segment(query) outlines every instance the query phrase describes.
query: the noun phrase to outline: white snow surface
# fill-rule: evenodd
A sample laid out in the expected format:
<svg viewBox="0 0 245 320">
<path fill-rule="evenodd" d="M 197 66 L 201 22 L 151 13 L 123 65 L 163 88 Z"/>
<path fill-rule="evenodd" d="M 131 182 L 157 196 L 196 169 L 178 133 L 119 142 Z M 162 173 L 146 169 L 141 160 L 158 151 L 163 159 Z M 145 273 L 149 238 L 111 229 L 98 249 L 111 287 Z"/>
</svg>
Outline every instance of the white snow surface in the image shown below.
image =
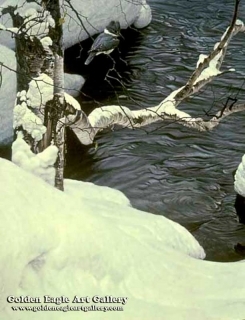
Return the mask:
<svg viewBox="0 0 245 320">
<path fill-rule="evenodd" d="M 21 104 L 17 104 L 14 108 L 14 118 L 13 127 L 16 128 L 22 126 L 24 130 L 26 130 L 32 137 L 35 141 L 39 141 L 42 139 L 43 135 L 46 131 L 46 127 L 43 124 L 42 120 L 37 116 L 27 107 L 27 104 L 24 100 Z"/>
<path fill-rule="evenodd" d="M 13 133 L 13 110 L 15 102 L 16 94 L 16 76 L 15 72 L 8 69 L 2 66 L 2 84 L 0 88 L 0 144 L 4 145 L 10 143 L 12 139 Z M 65 73 L 65 91 L 71 95 L 75 96 L 79 96 L 79 91 L 84 83 L 84 79 L 82 76 L 75 74 L 69 74 Z M 16 70 L 16 62 L 15 55 L 14 51 L 10 49 L 5 46 L 0 45 L 0 61 L 5 65 L 13 70 Z M 40 91 L 36 88 L 37 82 L 40 89 L 43 83 L 40 80 L 39 82 L 33 81 L 33 89 L 29 94 L 33 97 L 32 106 L 36 105 L 38 108 L 40 105 L 40 103 L 44 103 L 50 96 L 46 95 L 40 98 Z M 71 99 L 73 102 L 73 106 L 77 102 Z M 52 91 L 52 84 L 49 90 Z M 35 99 L 34 94 L 37 94 Z M 31 92 L 33 92 L 32 96 Z M 28 99 L 30 98 L 28 95 Z"/>
<path fill-rule="evenodd" d="M 69 6 L 67 2 L 64 13 L 64 41 L 65 49 L 93 35 L 102 31 L 108 24 L 111 19 L 116 20 L 120 22 L 121 28 L 126 28 L 134 23 L 137 28 L 142 28 L 148 25 L 151 20 L 151 10 L 145 0 L 136 0 L 132 1 L 124 0 L 110 0 L 106 1 L 102 0 L 88 0 L 84 1 L 80 0 L 71 0 L 72 7 L 77 11 L 78 17 Z M 3 83 L 0 89 L 0 144 L 4 145 L 10 143 L 12 139 L 12 123 L 13 119 L 12 112 L 14 105 L 16 86 L 15 74 L 4 68 L 2 69 Z M 7 65 L 11 65 L 13 69 L 16 69 L 16 65 L 14 52 L 9 50 L 8 48 L 14 49 L 15 45 L 14 40 L 10 32 L 0 31 L 0 36 L 1 40 L 0 49 L 0 61 Z M 28 3 L 24 0 L 0 0 L 0 10 L 8 5 L 19 6 L 18 12 L 29 19 L 31 14 L 36 14 L 40 6 L 36 3 Z M 78 75 L 69 75 L 65 74 L 65 84 L 66 92 L 73 96 L 78 96 L 81 88 L 84 83 L 84 79 Z M 0 23 L 8 28 L 12 27 L 12 21 L 9 15 L 0 16 Z M 42 44 L 46 46 L 50 43 L 45 36 Z M 81 18 L 84 27 L 81 26 L 78 16 Z"/>
<path fill-rule="evenodd" d="M 65 49 L 97 33 L 102 32 L 111 20 L 119 21 L 122 28 L 126 28 L 132 24 L 133 24 L 138 28 L 142 28 L 148 25 L 151 20 L 151 10 L 145 0 L 136 0 L 132 1 L 124 0 L 95 0 L 71 0 L 71 6 L 74 8 L 76 12 L 69 6 L 68 1 L 65 5 L 63 14 L 65 19 L 64 26 L 64 41 Z M 17 10 L 24 16 L 26 14 L 26 9 L 33 5 L 28 4 L 23 0 L 0 0 L 0 6 L 13 5 L 17 5 L 21 8 Z M 14 41 L 11 37 L 11 35 L 6 32 L 0 31 L 1 44 L 8 46 L 10 48 L 14 48 Z M 13 27 L 9 15 L 6 16 L 0 17 L 0 23 L 9 27 Z M 25 7 L 23 11 L 23 3 Z M 37 10 L 39 6 L 36 4 Z M 81 27 L 81 20 L 83 25 Z"/>
<path fill-rule="evenodd" d="M 108 197 L 101 197 L 102 187 L 90 186 L 92 192 L 89 195 L 86 183 L 64 181 L 68 192 L 62 193 L 8 161 L 0 159 L 0 230 L 1 234 L 0 251 L 0 320 L 62 320 L 85 319 L 113 320 L 117 319 L 144 320 L 191 320 L 218 319 L 227 320 L 244 318 L 245 274 L 244 263 L 216 263 L 196 259 L 205 257 L 203 250 L 190 233 L 178 224 L 161 216 L 157 216 L 131 208 L 120 192 L 107 188 L 103 191 Z M 123 312 L 87 312 L 85 316 L 78 312 L 36 312 L 12 311 L 11 306 L 16 305 L 7 303 L 6 297 L 11 295 L 17 297 L 21 295 L 42 298 L 45 294 L 55 297 L 66 296 L 72 300 L 75 295 L 92 297 L 96 295 L 103 297 L 109 295 L 116 297 L 129 297 Z M 114 198 L 118 192 L 118 200 L 113 202 Z M 35 307 L 41 304 L 30 304 Z"/>
<path fill-rule="evenodd" d="M 40 38 L 40 39 L 45 37 L 48 35 L 50 27 L 54 28 L 55 27 L 55 23 L 49 12 L 45 10 L 41 7 L 41 12 L 40 12 L 32 7 L 26 10 L 26 5 L 27 7 L 33 4 L 36 6 L 36 4 L 32 2 L 30 3 L 25 3 L 21 8 L 22 13 L 25 18 L 23 22 L 25 26 L 24 30 L 31 40 L 34 36 Z M 15 14 L 19 13 L 20 15 L 20 11 L 21 10 L 17 9 Z"/>
<path fill-rule="evenodd" d="M 0 89 L 0 144 L 8 144 L 11 140 L 13 133 L 13 113 L 14 103 L 16 96 L 16 73 L 6 68 L 2 67 L 1 69 L 2 77 L 2 81 Z M 16 64 L 15 53 L 11 50 L 4 46 L 0 45 L 0 62 L 2 62 L 8 67 L 16 71 Z"/>
<path fill-rule="evenodd" d="M 53 98 L 53 79 L 52 79 L 47 75 L 43 73 L 29 82 L 29 88 L 27 94 L 27 98 L 30 102 L 30 104 L 29 104 L 31 108 L 40 108 L 41 106 L 45 106 L 46 103 Z"/>
<path fill-rule="evenodd" d="M 40 177 L 49 184 L 54 185 L 55 173 L 54 164 L 56 161 L 58 152 L 58 148 L 53 145 L 48 146 L 45 150 L 37 154 L 35 154 L 30 150 L 30 146 L 23 140 L 23 136 L 22 132 L 19 132 L 17 138 L 12 145 L 12 161 L 17 165 L 27 171 L 32 173 L 37 176 Z"/>
<path fill-rule="evenodd" d="M 245 155 L 243 155 L 241 163 L 239 165 L 234 178 L 235 178 L 234 184 L 234 188 L 237 193 L 242 196 L 245 197 Z"/>
<path fill-rule="evenodd" d="M 142 5 L 137 18 L 134 22 L 134 27 L 139 28 L 137 29 L 143 28 L 149 24 L 150 24 L 152 18 L 151 9 L 149 5 L 147 4 L 146 0 L 143 0 L 142 3 Z"/>
<path fill-rule="evenodd" d="M 66 93 L 67 93 L 73 97 L 78 97 L 80 94 L 80 90 L 84 84 L 85 80 L 81 75 L 75 74 L 71 74 L 65 73 L 64 81 L 64 85 Z"/>
<path fill-rule="evenodd" d="M 105 186 L 98 186 L 90 182 L 84 182 L 75 180 L 65 179 L 64 187 L 65 189 L 66 194 L 70 195 L 74 197 L 75 195 L 79 200 L 79 198 L 84 199 L 95 201 L 106 202 L 104 203 L 110 202 L 115 203 L 120 205 L 131 206 L 129 199 L 121 192 L 115 189 L 110 188 Z"/>
<path fill-rule="evenodd" d="M 51 38 L 49 37 L 45 37 L 40 40 L 44 49 L 48 50 L 50 45 L 51 47 L 53 43 L 53 42 Z"/>
</svg>

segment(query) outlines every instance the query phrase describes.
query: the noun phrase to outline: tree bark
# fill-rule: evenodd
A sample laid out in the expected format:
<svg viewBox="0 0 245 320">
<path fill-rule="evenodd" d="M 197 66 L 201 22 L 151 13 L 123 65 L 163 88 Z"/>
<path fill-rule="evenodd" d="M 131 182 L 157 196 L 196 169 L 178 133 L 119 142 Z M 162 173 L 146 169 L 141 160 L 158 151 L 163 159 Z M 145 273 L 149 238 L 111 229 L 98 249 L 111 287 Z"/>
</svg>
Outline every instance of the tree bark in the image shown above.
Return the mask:
<svg viewBox="0 0 245 320">
<path fill-rule="evenodd" d="M 64 117 L 65 108 L 64 91 L 64 58 L 63 37 L 62 22 L 60 8 L 60 1 L 56 0 L 48 1 L 50 0 L 45 0 L 44 3 L 47 9 L 51 14 L 55 22 L 55 28 L 51 32 L 51 36 L 53 43 L 54 62 L 54 97 L 52 103 L 52 109 L 48 118 L 47 128 L 52 128 L 52 132 L 51 134 L 53 138 L 54 144 L 58 149 L 58 153 L 57 160 L 55 164 L 56 173 L 55 176 L 55 187 L 63 191 L 64 189 L 63 181 L 64 177 L 65 153 L 65 128 L 62 122 L 59 120 Z"/>
<path fill-rule="evenodd" d="M 66 104 L 64 98 L 64 82 L 63 59 L 64 53 L 62 39 L 63 41 L 62 23 L 59 0 L 43 0 L 40 7 L 35 1 L 26 0 L 28 1 L 20 7 L 9 7 L 6 11 L 10 12 L 13 19 L 13 25 L 18 31 L 16 35 L 17 83 L 17 95 L 15 111 L 20 113 L 14 113 L 16 137 L 18 131 L 23 133 L 17 137 L 23 139 L 30 147 L 33 154 L 41 153 L 51 146 L 56 146 L 58 150 L 57 158 L 54 165 L 55 169 L 55 173 L 54 184 L 58 189 L 63 190 L 64 153 L 65 147 L 65 132 L 64 127 L 60 119 L 64 117 L 64 113 Z M 40 97 L 39 104 L 33 105 L 28 95 L 30 92 L 31 82 L 34 83 L 35 89 Z M 44 79 L 53 80 L 53 94 L 46 99 L 44 98 L 52 84 L 46 83 Z M 31 3 L 33 3 L 33 8 L 30 10 Z M 53 160 L 54 151 L 51 157 Z M 28 117 L 24 118 L 27 113 Z M 35 101 L 35 93 L 33 99 Z M 46 152 L 46 156 L 50 155 Z"/>
</svg>

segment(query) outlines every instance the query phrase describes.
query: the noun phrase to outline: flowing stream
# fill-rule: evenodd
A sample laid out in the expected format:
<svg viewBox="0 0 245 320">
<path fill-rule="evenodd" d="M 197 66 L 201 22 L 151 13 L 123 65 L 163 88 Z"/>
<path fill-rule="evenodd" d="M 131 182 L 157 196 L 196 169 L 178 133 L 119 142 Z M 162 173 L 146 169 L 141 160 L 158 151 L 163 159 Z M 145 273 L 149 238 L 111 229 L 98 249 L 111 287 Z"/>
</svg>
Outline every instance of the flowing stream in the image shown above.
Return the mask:
<svg viewBox="0 0 245 320">
<path fill-rule="evenodd" d="M 205 249 L 208 260 L 219 261 L 235 261 L 245 258 L 233 249 L 238 242 L 245 244 L 245 226 L 238 223 L 234 207 L 235 195 L 233 184 L 233 175 L 245 151 L 245 112 L 229 116 L 214 131 L 201 133 L 173 122 L 169 123 L 160 122 L 137 130 L 115 128 L 101 133 L 97 136 L 94 145 L 87 147 L 80 147 L 70 132 L 67 158 L 66 177 L 86 181 L 115 188 L 125 193 L 134 207 L 159 215 L 163 215 L 185 226 L 197 239 Z M 152 9 L 153 19 L 149 27 L 142 30 L 128 30 L 124 32 L 120 47 L 110 57 L 98 56 L 88 67 L 84 66 L 87 50 L 91 45 L 91 39 L 85 42 L 80 46 L 76 46 L 66 51 L 66 69 L 72 72 L 85 74 L 87 82 L 79 99 L 83 109 L 87 112 L 100 105 L 121 104 L 133 109 L 140 109 L 156 105 L 171 92 L 184 84 L 194 69 L 200 53 L 208 53 L 220 38 L 231 20 L 234 4 L 233 0 L 183 0 L 179 1 L 167 0 L 147 0 Z M 234 67 L 236 72 L 226 74 L 214 81 L 195 96 L 181 104 L 179 108 L 195 116 L 207 117 L 213 114 L 227 102 L 228 97 L 245 102 L 245 34 L 239 34 L 231 41 L 223 66 L 223 70 Z M 245 5 L 242 0 L 240 7 L 239 18 L 245 21 Z M 113 67 L 117 71 L 112 71 L 105 77 L 108 69 Z M 4 155 L 9 158 L 8 149 Z"/>
<path fill-rule="evenodd" d="M 233 175 L 245 151 L 244 135 L 245 131 L 245 113 L 231 115 L 211 132 L 200 133 L 175 123 L 159 123 L 135 130 L 114 128 L 98 135 L 94 146 L 83 148 L 74 143 L 69 149 L 68 162 L 66 176 L 116 188 L 124 192 L 131 201 L 134 207 L 156 214 L 165 216 L 185 226 L 195 236 L 205 249 L 208 260 L 221 261 L 233 261 L 245 258 L 234 250 L 234 245 L 245 242 L 245 227 L 238 223 L 234 207 L 235 195 L 233 184 Z M 98 105 L 121 104 L 133 109 L 146 108 L 157 104 L 173 90 L 183 85 L 194 69 L 200 53 L 207 53 L 219 39 L 231 21 L 234 1 L 224 1 L 209 0 L 205 1 L 191 0 L 172 1 L 168 0 L 149 0 L 154 15 L 150 27 L 140 31 L 130 30 L 124 33 L 119 50 L 112 55 L 117 72 L 110 72 L 108 77 L 103 81 L 108 68 L 113 68 L 113 62 L 110 58 L 99 56 L 87 70 L 88 81 L 80 100 L 83 108 L 89 112 Z M 179 108 L 195 116 L 212 115 L 227 102 L 228 97 L 244 101 L 245 49 L 245 34 L 240 34 L 233 38 L 223 65 L 223 69 L 235 68 L 236 72 L 226 74 L 214 81 L 194 97 L 181 104 Z M 68 67 L 75 72 L 79 65 L 70 58 L 79 56 L 78 48 L 69 51 Z M 240 20 L 245 17 L 245 5 L 241 4 L 239 15 Z M 83 71 L 84 56 L 78 67 Z"/>
</svg>

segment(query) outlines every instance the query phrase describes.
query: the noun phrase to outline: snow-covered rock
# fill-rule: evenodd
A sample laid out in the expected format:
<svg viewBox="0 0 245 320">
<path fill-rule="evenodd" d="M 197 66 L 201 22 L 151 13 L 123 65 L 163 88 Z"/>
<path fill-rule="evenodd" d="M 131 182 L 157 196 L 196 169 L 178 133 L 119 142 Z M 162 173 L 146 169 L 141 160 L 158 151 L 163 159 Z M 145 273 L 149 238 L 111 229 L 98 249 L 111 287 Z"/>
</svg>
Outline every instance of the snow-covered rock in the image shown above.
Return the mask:
<svg viewBox="0 0 245 320">
<path fill-rule="evenodd" d="M 12 139 L 13 133 L 13 113 L 14 103 L 16 96 L 16 73 L 14 72 L 16 69 L 16 60 L 14 51 L 6 47 L 7 46 L 0 45 L 0 62 L 9 68 L 2 67 L 1 72 L 2 81 L 0 89 L 0 145 L 4 145 L 10 143 Z M 64 84 L 66 92 L 74 96 L 78 96 L 80 90 L 84 83 L 84 79 L 82 76 L 75 74 L 69 74 L 65 73 L 65 80 Z"/>
<path fill-rule="evenodd" d="M 84 84 L 85 80 L 82 76 L 77 74 L 73 74 L 65 73 L 64 80 L 64 85 L 66 93 L 67 93 L 73 97 L 77 97 L 80 95 L 80 91 L 82 87 Z"/>
<path fill-rule="evenodd" d="M 15 41 L 10 32 L 5 32 L 7 31 L 0 30 L 0 33 L 1 45 L 5 46 L 11 49 L 14 49 L 15 47 Z M 0 24 L 8 28 L 13 26 L 12 21 L 12 19 L 10 15 L 8 14 L 6 14 L 2 16 L 0 14 Z M 0 0 L 0 8 L 4 1 L 5 0 Z"/>
<path fill-rule="evenodd" d="M 234 184 L 234 188 L 237 193 L 242 196 L 245 197 L 245 155 L 243 155 L 241 163 L 239 165 L 234 178 L 235 178 Z"/>
<path fill-rule="evenodd" d="M 0 89 L 0 145 L 8 144 L 11 140 L 13 135 L 13 113 L 14 103 L 16 96 L 16 73 L 10 70 L 16 70 L 16 64 L 15 53 L 10 49 L 4 46 L 0 45 L 0 61 L 10 69 L 3 67 L 1 69 L 1 79 L 2 81 Z"/>
<path fill-rule="evenodd" d="M 101 32 L 112 19 L 120 22 L 121 28 L 126 28 L 132 24 L 138 28 L 142 28 L 149 24 L 151 20 L 151 10 L 145 0 L 136 0 L 132 1 L 124 0 L 111 0 L 107 1 L 101 0 L 88 0 L 84 1 L 80 0 L 72 0 L 66 3 L 64 14 L 64 39 L 65 49 L 97 33 Z M 0 145 L 10 143 L 12 138 L 12 111 L 14 103 L 16 88 L 16 77 L 14 73 L 3 67 L 2 74 L 3 83 L 0 92 Z M 12 49 L 15 47 L 14 40 L 10 32 L 0 31 L 1 44 L 0 47 L 0 61 L 15 70 L 16 66 L 14 52 L 9 50 L 5 46 Z M 84 83 L 84 79 L 79 75 L 69 75 L 65 74 L 65 84 L 66 92 L 73 96 L 78 96 L 81 88 Z M 13 6 L 17 5 L 21 7 L 32 5 L 23 0 L 0 0 L 0 9 L 9 5 Z M 10 15 L 0 15 L 0 23 L 6 27 L 12 27 L 12 21 Z M 22 9 L 21 14 L 25 14 Z"/>
<path fill-rule="evenodd" d="M 235 207 L 239 222 L 245 224 L 245 155 L 243 155 L 241 163 L 239 165 L 235 174 L 234 181 L 234 188 L 237 194 L 236 196 L 235 205 L 234 204 Z"/>
<path fill-rule="evenodd" d="M 150 24 L 152 17 L 151 10 L 150 6 L 146 3 L 146 0 L 143 0 L 142 3 L 142 5 L 138 15 L 135 21 L 134 22 L 134 27 L 139 28 L 143 28 L 149 24 Z"/>
<path fill-rule="evenodd" d="M 81 311 L 64 312 L 69 307 L 87 308 L 92 305 L 104 307 L 119 306 L 123 307 L 124 311 L 86 312 L 86 319 L 123 319 L 160 320 L 164 319 L 179 320 L 243 319 L 245 312 L 244 298 L 245 294 L 245 274 L 244 263 L 218 263 L 203 261 L 199 259 L 204 257 L 204 251 L 190 233 L 178 224 L 161 216 L 157 216 L 131 208 L 120 192 L 107 188 L 103 190 L 105 198 L 100 196 L 103 188 L 72 181 L 64 181 L 67 192 L 63 193 L 55 189 L 40 179 L 24 171 L 10 162 L 0 159 L 0 231 L 1 235 L 0 250 L 0 319 L 7 320 L 63 320 L 82 319 Z M 45 306 L 62 308 L 63 312 L 31 311 L 13 311 L 12 307 L 40 307 Z M 23 297 L 28 296 L 40 298 L 40 303 L 7 303 L 7 296 Z M 106 297 L 124 297 L 124 303 L 95 303 L 93 296 Z M 55 297 L 66 296 L 70 302 L 58 304 L 44 302 L 44 295 Z M 89 298 L 91 302 L 71 303 L 75 295 Z M 87 190 L 88 185 L 91 192 Z"/>
<path fill-rule="evenodd" d="M 68 9 L 69 14 L 65 20 L 64 29 L 64 39 L 65 47 L 69 47 L 89 37 L 88 35 L 92 36 L 97 33 L 101 32 L 108 24 L 112 20 L 119 21 L 122 29 L 124 29 L 135 23 L 135 27 L 143 28 L 149 24 L 151 20 L 151 11 L 145 0 L 136 0 L 132 1 L 124 0 L 106 0 L 108 1 L 100 0 L 95 1 L 93 0 L 80 1 L 82 0 L 72 0 L 71 2 L 76 12 L 71 10 Z M 81 23 L 78 18 L 76 13 L 77 12 L 79 14 L 84 26 L 85 27 L 81 28 Z"/>
<path fill-rule="evenodd" d="M 91 0 L 72 0 L 66 3 L 64 13 L 64 39 L 65 49 L 77 43 L 82 41 L 91 36 L 102 31 L 111 20 L 119 21 L 122 29 L 124 29 L 133 24 L 137 28 L 142 28 L 148 25 L 151 20 L 151 10 L 149 6 L 146 2 L 146 0 L 136 0 L 132 1 L 124 0 L 95 0 L 97 1 Z M 1 31 L 0 30 L 1 44 L 9 47 L 10 48 L 14 48 L 14 40 L 9 33 Z M 0 0 L 0 6 L 13 5 L 18 4 L 20 7 L 25 0 Z M 9 15 L 7 15 L 0 18 L 0 23 L 8 27 L 12 27 L 11 19 Z"/>
</svg>

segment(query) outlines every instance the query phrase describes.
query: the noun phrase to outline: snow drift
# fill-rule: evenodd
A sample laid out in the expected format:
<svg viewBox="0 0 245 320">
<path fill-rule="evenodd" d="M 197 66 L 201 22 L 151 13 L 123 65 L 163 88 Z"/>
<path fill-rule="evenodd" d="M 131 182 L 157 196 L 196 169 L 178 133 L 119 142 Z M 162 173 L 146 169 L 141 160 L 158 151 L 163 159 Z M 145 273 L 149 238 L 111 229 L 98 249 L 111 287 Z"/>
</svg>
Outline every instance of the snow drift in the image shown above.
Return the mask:
<svg viewBox="0 0 245 320">
<path fill-rule="evenodd" d="M 245 313 L 244 296 L 245 269 L 243 263 L 218 263 L 203 261 L 196 258 L 204 258 L 204 252 L 202 248 L 189 232 L 178 224 L 160 216 L 156 216 L 131 208 L 127 199 L 118 191 L 89 184 L 70 181 L 64 181 L 67 193 L 63 193 L 50 186 L 40 179 L 24 171 L 10 162 L 0 159 L 0 216 L 1 221 L 0 230 L 1 234 L 0 253 L 0 319 L 36 320 L 44 318 L 48 320 L 81 319 L 81 312 L 46 312 L 14 311 L 10 308 L 19 304 L 7 303 L 7 296 L 21 296 L 42 297 L 48 295 L 55 297 L 63 295 L 72 299 L 75 295 L 82 296 L 111 296 L 129 298 L 122 312 L 87 312 L 86 319 L 139 319 L 144 320 L 161 319 L 223 319 L 242 319 Z M 100 196 L 102 189 L 105 196 Z M 88 185 L 91 192 L 87 192 Z"/>
</svg>

